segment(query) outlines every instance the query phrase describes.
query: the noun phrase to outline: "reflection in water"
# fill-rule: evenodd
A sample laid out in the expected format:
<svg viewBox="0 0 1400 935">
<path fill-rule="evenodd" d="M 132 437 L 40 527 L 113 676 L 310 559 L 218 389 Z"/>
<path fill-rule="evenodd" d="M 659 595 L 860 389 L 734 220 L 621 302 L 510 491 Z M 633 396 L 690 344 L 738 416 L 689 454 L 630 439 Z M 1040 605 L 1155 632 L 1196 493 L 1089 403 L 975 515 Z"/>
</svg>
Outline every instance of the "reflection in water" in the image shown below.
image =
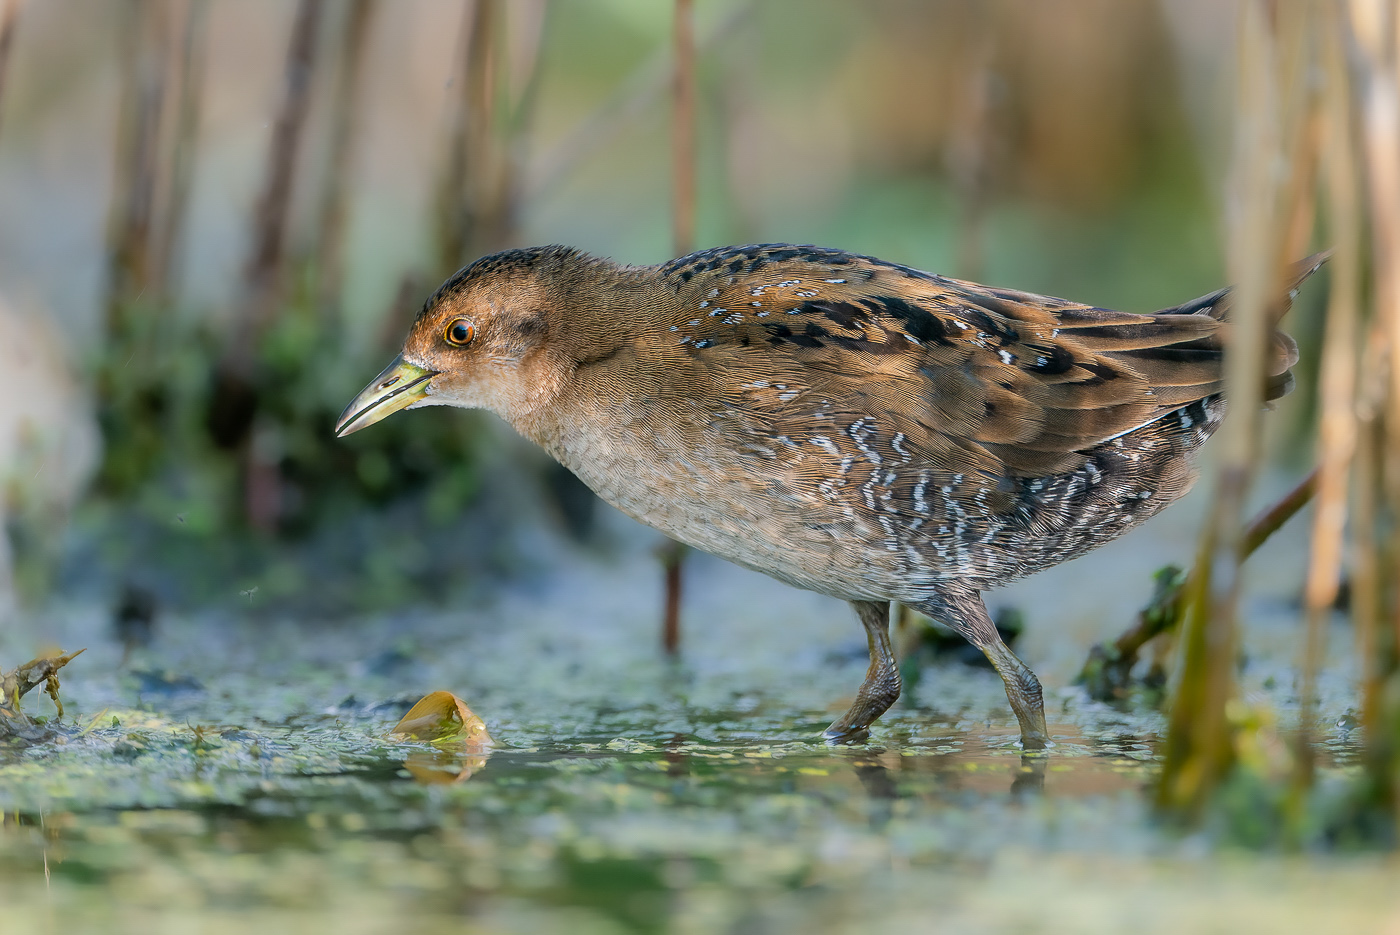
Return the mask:
<svg viewBox="0 0 1400 935">
<path fill-rule="evenodd" d="M 1046 771 L 1050 756 L 1043 755 L 1023 755 L 1020 760 L 1020 765 L 1010 789 L 1011 799 L 1017 799 L 1044 794 Z"/>
<path fill-rule="evenodd" d="M 465 782 L 484 767 L 492 751 L 491 745 L 471 744 L 462 743 L 459 748 L 441 747 L 428 751 L 415 752 L 408 755 L 403 762 L 403 766 L 418 783 L 425 785 L 439 785 Z"/>
<path fill-rule="evenodd" d="M 851 761 L 858 779 L 871 799 L 888 801 L 899 797 L 897 783 L 886 766 L 875 756 L 858 756 Z"/>
<path fill-rule="evenodd" d="M 393 729 L 392 734 L 432 743 L 434 750 L 411 753 L 402 764 L 419 784 L 437 785 L 464 782 L 485 765 L 494 744 L 482 719 L 473 713 L 460 697 L 448 691 L 435 691 L 425 696 L 409 710 Z"/>
<path fill-rule="evenodd" d="M 887 767 L 875 756 L 862 756 L 853 759 L 852 764 L 858 779 L 871 800 L 870 817 L 870 829 L 879 833 L 884 831 L 893 816 L 895 800 L 900 797 L 897 782 Z"/>
<path fill-rule="evenodd" d="M 849 761 L 853 772 L 873 805 L 872 826 L 877 830 L 889 821 L 892 801 L 919 795 L 917 789 L 901 792 L 896 772 L 910 768 L 926 774 L 930 771 L 952 786 L 959 786 L 964 769 L 977 765 L 974 759 L 955 754 L 926 758 L 897 757 L 894 771 L 881 758 L 889 752 L 880 748 L 860 752 L 852 756 Z M 1011 767 L 1012 778 L 1009 790 L 1009 798 L 1014 801 L 1044 795 L 1047 769 L 1050 759 L 1048 755 L 1022 755 L 1016 765 Z"/>
<path fill-rule="evenodd" d="M 838 750 L 808 740 L 807 723 L 795 720 L 761 741 L 747 731 L 702 740 L 692 733 L 627 731 L 495 750 L 454 742 L 405 746 L 380 743 L 382 724 L 350 725 L 314 735 L 328 747 L 317 761 L 248 753 L 249 749 L 286 751 L 293 731 L 225 731 L 194 756 L 185 731 L 169 728 L 178 749 L 147 736 L 147 752 L 116 759 L 105 748 L 66 744 L 37 763 L 0 770 L 0 794 L 16 794 L 57 778 L 69 789 L 101 763 L 104 789 L 134 779 L 127 805 L 54 811 L 37 804 L 0 816 L 0 899 L 8 913 L 59 910 L 68 931 L 127 929 L 154 913 L 183 912 L 170 931 L 212 930 L 208 923 L 231 906 L 278 912 L 276 931 L 317 914 L 315 928 L 459 930 L 464 912 L 489 930 L 630 932 L 895 930 L 889 920 L 926 920 L 935 909 L 977 920 L 1016 899 L 1014 924 L 957 930 L 1022 931 L 1063 893 L 1101 900 L 1127 893 L 1134 901 L 1106 927 L 1079 926 L 1074 931 L 1111 932 L 1156 893 L 1131 889 L 1161 880 L 1163 905 L 1204 878 L 1193 875 L 1173 891 L 1170 875 L 1142 872 L 1115 891 L 1103 881 L 1119 864 L 1085 875 L 1058 851 L 1124 846 L 1130 854 L 1148 850 L 1156 835 L 1140 797 L 1144 766 L 1123 744 L 1068 738 L 1050 755 L 1021 756 L 1004 733 L 953 730 Z M 1055 881 L 1024 892 L 1020 865 L 994 856 L 1030 847 L 1037 871 Z M 156 776 L 170 777 L 171 801 L 165 808 L 140 804 Z M 1135 859 L 1108 856 L 1131 869 Z"/>
<path fill-rule="evenodd" d="M 665 745 L 666 752 L 664 758 L 667 764 L 667 774 L 672 777 L 680 777 L 689 774 L 689 758 L 682 748 L 687 742 L 686 734 L 674 733 Z"/>
</svg>

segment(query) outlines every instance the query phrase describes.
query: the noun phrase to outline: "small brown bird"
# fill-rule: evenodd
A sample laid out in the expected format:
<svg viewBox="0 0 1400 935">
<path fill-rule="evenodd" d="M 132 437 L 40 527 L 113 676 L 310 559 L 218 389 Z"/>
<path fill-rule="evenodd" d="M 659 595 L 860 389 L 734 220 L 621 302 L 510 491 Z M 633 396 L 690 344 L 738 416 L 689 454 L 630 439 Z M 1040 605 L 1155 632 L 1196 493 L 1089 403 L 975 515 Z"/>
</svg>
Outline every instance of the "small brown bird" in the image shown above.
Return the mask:
<svg viewBox="0 0 1400 935">
<path fill-rule="evenodd" d="M 900 678 L 888 635 L 890 601 L 904 602 L 951 627 L 983 651 L 1001 675 L 1028 750 L 1047 743 L 1041 688 L 1033 672 L 1002 643 L 981 599 L 981 591 L 1081 555 L 1144 521 L 1187 491 L 1192 479 L 1189 458 L 1220 423 L 1228 289 L 1146 316 L 958 281 L 869 257 L 809 246 L 760 245 L 710 249 L 657 266 L 629 267 L 558 246 L 508 251 L 480 259 L 446 281 L 422 309 L 398 357 L 344 410 L 336 434 L 355 432 L 402 408 L 438 404 L 491 409 L 573 471 L 606 501 L 677 540 L 800 587 L 849 600 L 865 628 L 872 660 L 854 705 L 825 732 L 832 739 L 857 739 L 900 696 Z M 1298 350 L 1287 334 L 1275 332 L 1268 364 L 1268 399 L 1287 392 Z M 1315 257 L 1296 268 L 1293 289 L 1322 263 Z"/>
</svg>

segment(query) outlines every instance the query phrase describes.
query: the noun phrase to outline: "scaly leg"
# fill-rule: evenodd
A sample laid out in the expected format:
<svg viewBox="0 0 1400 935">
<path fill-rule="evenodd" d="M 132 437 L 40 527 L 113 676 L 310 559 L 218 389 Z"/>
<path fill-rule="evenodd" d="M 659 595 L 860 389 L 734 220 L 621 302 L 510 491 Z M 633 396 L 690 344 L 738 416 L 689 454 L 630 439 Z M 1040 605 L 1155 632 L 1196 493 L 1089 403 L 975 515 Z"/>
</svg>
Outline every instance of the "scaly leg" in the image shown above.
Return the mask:
<svg viewBox="0 0 1400 935">
<path fill-rule="evenodd" d="M 870 661 L 866 676 L 850 709 L 823 733 L 826 738 L 833 741 L 852 742 L 864 739 L 868 734 L 868 727 L 886 711 L 898 699 L 901 689 L 901 680 L 889 637 L 890 603 L 885 601 L 850 601 L 867 633 Z"/>
<path fill-rule="evenodd" d="M 1021 729 L 1023 750 L 1043 750 L 1048 742 L 1041 685 L 1033 671 L 1010 650 L 998 636 L 994 636 L 992 641 L 985 643 L 973 642 L 987 657 L 1003 680 L 1010 705 L 1017 718 Z"/>
<path fill-rule="evenodd" d="M 1048 742 L 1041 685 L 1032 670 L 1013 653 L 1002 641 L 978 593 L 949 591 L 937 598 L 916 606 L 923 612 L 948 625 L 982 651 L 1002 678 L 1011 707 L 1020 725 L 1023 750 L 1043 750 Z"/>
</svg>

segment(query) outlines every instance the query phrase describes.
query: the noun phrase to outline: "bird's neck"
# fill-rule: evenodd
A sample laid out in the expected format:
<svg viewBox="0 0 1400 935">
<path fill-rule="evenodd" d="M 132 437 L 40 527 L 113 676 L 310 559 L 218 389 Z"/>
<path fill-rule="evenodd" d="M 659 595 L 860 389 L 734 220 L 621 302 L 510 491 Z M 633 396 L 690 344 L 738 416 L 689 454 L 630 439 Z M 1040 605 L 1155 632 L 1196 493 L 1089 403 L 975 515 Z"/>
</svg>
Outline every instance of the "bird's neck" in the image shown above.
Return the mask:
<svg viewBox="0 0 1400 935">
<path fill-rule="evenodd" d="M 577 428 L 607 400 L 608 374 L 615 368 L 626 373 L 629 362 L 650 358 L 647 347 L 653 341 L 676 298 L 662 285 L 653 267 L 623 267 L 606 260 L 594 260 L 555 285 L 550 306 L 549 341 L 537 352 L 540 357 L 525 368 L 529 376 L 523 383 L 525 394 L 505 417 L 524 435 L 552 452 L 559 447 L 561 438 Z"/>
<path fill-rule="evenodd" d="M 653 267 L 623 267 L 608 261 L 596 261 L 561 285 L 551 324 L 551 343 L 560 356 L 559 361 L 571 368 L 584 367 L 655 331 L 670 303 Z"/>
</svg>

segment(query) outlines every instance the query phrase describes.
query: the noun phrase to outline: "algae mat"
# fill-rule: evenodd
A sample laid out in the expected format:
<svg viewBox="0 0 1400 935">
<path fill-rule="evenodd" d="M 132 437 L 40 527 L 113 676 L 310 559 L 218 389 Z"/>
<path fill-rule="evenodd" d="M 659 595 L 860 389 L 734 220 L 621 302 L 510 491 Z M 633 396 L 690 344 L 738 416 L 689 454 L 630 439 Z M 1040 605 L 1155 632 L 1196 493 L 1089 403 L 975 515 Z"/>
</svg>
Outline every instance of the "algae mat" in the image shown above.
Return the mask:
<svg viewBox="0 0 1400 935">
<path fill-rule="evenodd" d="M 815 932 L 1400 932 L 1398 869 L 1389 859 L 1321 854 L 1288 857 L 1229 848 L 1209 833 L 1183 838 L 1155 826 L 1145 801 L 1161 719 L 1154 711 L 1109 709 L 1048 678 L 1054 750 L 1046 758 L 1022 758 L 997 677 L 988 671 L 937 663 L 863 745 L 832 749 L 815 738 L 861 679 L 860 636 L 843 606 L 780 589 L 726 566 L 697 562 L 686 658 L 677 666 L 657 659 L 652 597 L 603 569 L 463 610 L 322 623 L 230 611 L 166 620 L 157 650 L 121 669 L 100 609 L 78 606 L 51 612 L 41 629 L 68 647 L 92 646 L 64 672 L 65 731 L 52 742 L 0 751 L 0 932 Z M 458 692 L 485 718 L 497 744 L 488 756 L 466 757 L 391 738 L 388 730 L 417 697 L 435 688 Z M 1293 692 L 1287 608 L 1252 607 L 1251 655 L 1242 673 L 1248 698 L 1287 715 Z M 1343 782 L 1354 753 L 1345 715 L 1350 682 L 1344 666 L 1330 668 L 1322 702 L 1329 724 L 1327 781 Z M 20 654 L 18 631 L 0 638 L 7 659 Z M 26 704 L 37 715 L 53 710 L 36 697 Z"/>
</svg>

